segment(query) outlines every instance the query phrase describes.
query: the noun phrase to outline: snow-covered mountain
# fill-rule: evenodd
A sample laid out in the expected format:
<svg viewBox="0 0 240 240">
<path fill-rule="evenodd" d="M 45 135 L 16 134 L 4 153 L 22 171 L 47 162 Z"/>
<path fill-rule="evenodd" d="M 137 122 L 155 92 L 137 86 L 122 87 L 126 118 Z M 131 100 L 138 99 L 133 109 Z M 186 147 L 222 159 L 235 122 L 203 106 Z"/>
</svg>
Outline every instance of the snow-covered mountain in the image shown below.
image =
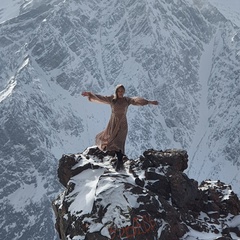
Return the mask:
<svg viewBox="0 0 240 240">
<path fill-rule="evenodd" d="M 240 2 L 237 0 L 232 0 L 228 1 L 222 0 L 208 0 L 211 4 L 217 8 L 226 18 L 230 20 L 235 24 L 238 26 L 240 26 Z"/>
<path fill-rule="evenodd" d="M 190 164 L 188 174 L 200 181 L 207 178 L 219 179 L 233 186 L 233 190 L 239 194 L 239 133 L 240 29 L 206 1 L 156 0 L 137 0 L 111 1 L 83 0 L 79 2 L 73 0 L 25 1 L 8 1 L 17 5 L 11 16 L 4 15 L 5 8 L 1 7 L 0 42 L 0 97 L 1 169 L 0 173 L 1 185 L 0 202 L 2 207 L 1 222 L 1 236 L 5 239 L 54 239 L 56 235 L 54 229 L 51 201 L 60 190 L 56 175 L 57 161 L 63 153 L 77 153 L 94 144 L 94 136 L 105 127 L 109 118 L 110 110 L 108 106 L 90 103 L 79 94 L 83 91 L 87 90 L 106 95 L 113 93 L 115 85 L 119 83 L 125 84 L 128 96 L 139 96 L 160 101 L 160 106 L 130 107 L 128 115 L 129 130 L 126 148 L 128 157 L 135 157 L 148 148 L 162 149 L 171 148 L 182 148 L 188 151 Z"/>
</svg>

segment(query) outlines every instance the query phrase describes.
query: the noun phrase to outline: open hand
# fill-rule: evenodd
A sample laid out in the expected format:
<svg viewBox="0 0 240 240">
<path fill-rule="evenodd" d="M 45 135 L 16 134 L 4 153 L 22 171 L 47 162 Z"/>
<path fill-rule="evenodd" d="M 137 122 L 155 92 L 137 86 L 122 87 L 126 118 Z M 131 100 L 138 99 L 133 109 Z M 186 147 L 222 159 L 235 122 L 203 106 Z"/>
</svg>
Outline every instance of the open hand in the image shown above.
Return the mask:
<svg viewBox="0 0 240 240">
<path fill-rule="evenodd" d="M 158 105 L 159 104 L 158 101 L 149 101 L 149 104 Z"/>
<path fill-rule="evenodd" d="M 90 95 L 90 92 L 82 92 L 82 96 L 87 97 Z"/>
</svg>

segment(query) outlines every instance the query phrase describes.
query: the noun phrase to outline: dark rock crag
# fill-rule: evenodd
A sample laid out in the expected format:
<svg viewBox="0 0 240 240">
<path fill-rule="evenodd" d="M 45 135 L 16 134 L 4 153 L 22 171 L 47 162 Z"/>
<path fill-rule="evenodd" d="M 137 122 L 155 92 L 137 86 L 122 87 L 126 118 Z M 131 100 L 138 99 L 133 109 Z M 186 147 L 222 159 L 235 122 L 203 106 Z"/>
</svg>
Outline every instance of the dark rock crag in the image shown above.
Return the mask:
<svg viewBox="0 0 240 240">
<path fill-rule="evenodd" d="M 87 149 L 82 153 L 71 155 L 63 155 L 59 162 L 58 174 L 59 180 L 66 189 L 53 202 L 53 207 L 56 217 L 56 229 L 61 239 L 96 240 L 120 239 L 131 240 L 170 240 L 187 239 L 194 232 L 210 234 L 216 239 L 240 239 L 240 225 L 239 221 L 240 207 L 240 202 L 236 194 L 232 191 L 230 186 L 218 181 L 207 180 L 198 185 L 197 181 L 188 178 L 184 171 L 188 165 L 188 156 L 185 150 L 168 150 L 164 151 L 148 150 L 136 160 L 125 159 L 124 168 L 118 172 L 114 171 L 115 155 L 109 152 L 102 152 L 97 148 L 93 147 Z"/>
</svg>

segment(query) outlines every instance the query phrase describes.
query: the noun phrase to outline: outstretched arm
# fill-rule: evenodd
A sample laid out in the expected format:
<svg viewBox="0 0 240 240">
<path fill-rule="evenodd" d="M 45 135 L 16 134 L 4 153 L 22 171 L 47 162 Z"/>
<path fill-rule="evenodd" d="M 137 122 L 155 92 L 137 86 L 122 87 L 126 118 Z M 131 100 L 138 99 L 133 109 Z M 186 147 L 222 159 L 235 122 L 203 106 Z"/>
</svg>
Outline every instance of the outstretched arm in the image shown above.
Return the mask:
<svg viewBox="0 0 240 240">
<path fill-rule="evenodd" d="M 87 97 L 85 96 L 90 96 L 91 92 L 82 92 L 82 96 Z"/>
<path fill-rule="evenodd" d="M 149 104 L 158 105 L 158 101 L 154 101 L 143 99 L 145 98 L 137 97 L 131 97 L 133 98 L 129 98 L 129 104 L 140 106 L 143 106 Z"/>
<path fill-rule="evenodd" d="M 159 104 L 158 101 L 154 101 L 156 100 L 152 101 L 148 101 L 148 104 L 158 105 Z"/>
<path fill-rule="evenodd" d="M 110 104 L 113 97 L 114 96 L 103 96 L 96 94 L 95 94 L 91 92 L 82 92 L 82 96 L 87 97 L 88 97 L 88 100 L 92 102 L 102 103 L 109 104 Z"/>
</svg>

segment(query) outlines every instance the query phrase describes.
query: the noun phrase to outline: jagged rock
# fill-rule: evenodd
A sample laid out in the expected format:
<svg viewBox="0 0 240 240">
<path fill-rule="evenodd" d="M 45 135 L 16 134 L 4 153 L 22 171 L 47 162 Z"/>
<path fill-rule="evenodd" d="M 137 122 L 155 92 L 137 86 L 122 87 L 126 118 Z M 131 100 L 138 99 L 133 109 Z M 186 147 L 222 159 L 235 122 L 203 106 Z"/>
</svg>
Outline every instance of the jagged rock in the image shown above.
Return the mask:
<svg viewBox="0 0 240 240">
<path fill-rule="evenodd" d="M 147 150 L 136 160 L 125 160 L 124 169 L 118 172 L 114 171 L 114 164 L 116 160 L 114 153 L 101 151 L 95 147 L 86 149 L 83 153 L 68 155 L 63 155 L 59 162 L 58 174 L 59 180 L 66 188 L 53 203 L 53 207 L 56 217 L 56 228 L 61 239 L 98 240 L 118 239 L 155 240 L 176 240 L 191 236 L 192 229 L 199 232 L 211 233 L 220 239 L 231 239 L 231 232 L 239 237 L 239 225 L 240 201 L 232 191 L 231 187 L 219 181 L 203 181 L 199 187 L 197 181 L 191 179 L 183 172 L 187 167 L 188 157 L 186 151 L 176 149 L 163 151 Z"/>
</svg>

